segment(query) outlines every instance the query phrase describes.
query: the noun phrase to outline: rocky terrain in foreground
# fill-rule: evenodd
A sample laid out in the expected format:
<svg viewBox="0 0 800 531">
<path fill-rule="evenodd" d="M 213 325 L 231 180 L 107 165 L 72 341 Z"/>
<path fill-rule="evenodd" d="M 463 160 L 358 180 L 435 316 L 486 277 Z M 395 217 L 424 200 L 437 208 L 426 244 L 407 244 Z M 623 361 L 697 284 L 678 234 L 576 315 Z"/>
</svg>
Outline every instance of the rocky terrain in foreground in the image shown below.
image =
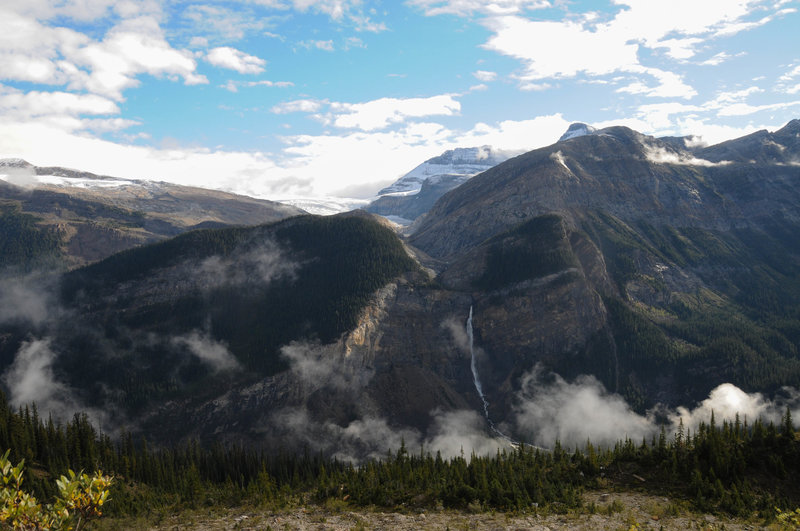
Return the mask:
<svg viewBox="0 0 800 531">
<path fill-rule="evenodd" d="M 530 514 L 476 513 L 441 511 L 409 513 L 353 511 L 345 507 L 326 507 L 312 506 L 283 510 L 233 510 L 222 512 L 198 512 L 190 514 L 178 514 L 143 520 L 108 520 L 102 522 L 101 529 L 147 529 L 155 531 L 202 530 L 206 531 L 287 529 L 303 531 L 370 529 L 389 529 L 403 531 L 460 529 L 482 531 L 507 529 L 537 531 L 574 530 L 685 530 L 689 529 L 722 530 L 780 529 L 777 524 L 768 525 L 759 520 L 727 517 L 691 512 L 667 498 L 632 492 L 589 492 L 584 497 L 585 508 L 582 512 L 562 514 Z M 594 513 L 588 509 L 593 503 L 595 508 Z"/>
</svg>

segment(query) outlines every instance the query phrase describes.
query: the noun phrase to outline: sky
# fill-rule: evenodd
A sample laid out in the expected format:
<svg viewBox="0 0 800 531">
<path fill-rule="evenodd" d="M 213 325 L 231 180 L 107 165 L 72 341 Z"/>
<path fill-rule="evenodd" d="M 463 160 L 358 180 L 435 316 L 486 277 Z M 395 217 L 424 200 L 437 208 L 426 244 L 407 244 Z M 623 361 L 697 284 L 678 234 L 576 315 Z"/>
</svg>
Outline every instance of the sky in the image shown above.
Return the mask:
<svg viewBox="0 0 800 531">
<path fill-rule="evenodd" d="M 696 134 L 710 144 L 763 129 L 776 130 L 800 114 L 800 0 L 615 0 L 610 2 L 571 0 L 228 0 L 3 0 L 0 4 L 0 158 L 22 158 L 38 166 L 63 166 L 113 176 L 164 181 L 221 189 L 263 198 L 322 197 L 368 198 L 425 160 L 452 148 L 488 145 L 505 150 L 530 150 L 554 143 L 573 121 L 599 126 L 624 125 L 653 136 Z"/>
</svg>

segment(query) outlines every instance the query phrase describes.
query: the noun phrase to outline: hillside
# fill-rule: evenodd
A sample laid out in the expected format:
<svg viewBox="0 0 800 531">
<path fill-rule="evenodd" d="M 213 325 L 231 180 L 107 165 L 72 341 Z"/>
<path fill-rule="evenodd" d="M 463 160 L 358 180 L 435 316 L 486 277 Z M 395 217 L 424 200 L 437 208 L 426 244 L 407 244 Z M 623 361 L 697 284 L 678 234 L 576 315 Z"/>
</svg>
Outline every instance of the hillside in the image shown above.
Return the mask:
<svg viewBox="0 0 800 531">
<path fill-rule="evenodd" d="M 800 227 L 800 168 L 787 162 L 800 155 L 797 139 L 800 121 L 794 120 L 775 133 L 760 133 L 693 152 L 622 127 L 603 129 L 516 157 L 470 180 L 438 201 L 409 240 L 441 263 L 440 282 L 452 289 L 469 292 L 474 300 L 476 334 L 489 359 L 485 362 L 489 404 L 496 404 L 498 418 L 513 411 L 513 393 L 523 372 L 538 362 L 564 376 L 591 373 L 642 411 L 656 404 L 692 404 L 721 382 L 731 382 L 746 390 L 773 393 L 785 385 L 800 385 L 800 361 L 798 357 L 800 318 L 795 301 L 800 293 L 800 241 L 796 236 Z"/>
<path fill-rule="evenodd" d="M 0 159 L 0 209 L 3 213 L 2 233 L 7 245 L 28 245 L 35 231 L 39 243 L 31 244 L 32 253 L 41 254 L 50 240 L 58 243 L 40 258 L 8 255 L 3 259 L 4 265 L 18 265 L 27 270 L 43 264 L 40 260 L 62 262 L 68 267 L 74 267 L 99 260 L 122 250 L 171 237 L 194 228 L 261 224 L 300 214 L 302 210 L 277 203 L 216 191 L 165 183 L 108 177 L 59 167 L 37 167 L 18 159 Z M 26 235 L 17 234 L 20 223 L 29 223 Z M 16 243 L 18 238 L 27 238 Z"/>
<path fill-rule="evenodd" d="M 152 245 L 129 250 L 62 276 L 57 293 L 27 299 L 44 302 L 11 318 L 0 313 L 0 355 L 12 401 L 24 395 L 51 404 L 104 404 L 96 418 L 112 427 L 129 426 L 160 442 L 196 440 L 311 449 L 350 460 L 379 455 L 403 441 L 454 456 L 465 442 L 486 452 L 520 440 L 543 446 L 592 440 L 612 445 L 621 431 L 639 438 L 657 435 L 660 423 L 695 422 L 694 417 L 736 401 L 749 407 L 745 414 L 778 420 L 784 405 L 797 409 L 798 403 L 784 387 L 800 386 L 800 264 L 798 167 L 787 162 L 796 150 L 797 120 L 779 131 L 742 140 L 753 153 L 779 143 L 781 157 L 757 162 L 701 159 L 727 147 L 683 148 L 681 139 L 658 140 L 621 127 L 591 131 L 498 164 L 441 197 L 405 243 L 378 217 L 362 212 L 328 218 L 297 217 L 257 227 L 198 230 Z M 30 359 L 44 360 L 51 393 L 24 393 L 9 374 L 28 375 Z M 21 234 L 36 221 L 22 217 Z M 46 258 L 54 247 L 42 245 L 39 252 Z"/>
<path fill-rule="evenodd" d="M 365 214 L 334 217 L 299 216 L 277 223 L 251 227 L 195 230 L 165 241 L 124 251 L 101 261 L 65 274 L 60 283 L 60 295 L 38 327 L 26 328 L 25 322 L 7 322 L 1 331 L 0 359 L 7 368 L 28 348 L 40 348 L 59 382 L 51 384 L 72 396 L 72 403 L 103 404 L 104 415 L 113 412 L 123 422 L 150 417 L 150 434 L 158 433 L 160 439 L 219 432 L 219 425 L 181 421 L 167 422 L 162 415 L 184 415 L 184 401 L 201 405 L 232 388 L 237 390 L 287 370 L 290 361 L 281 349 L 295 342 L 329 344 L 356 327 L 374 293 L 403 273 L 417 269 L 392 231 Z M 245 408 L 227 422 L 242 420 L 243 426 L 230 434 L 235 440 L 260 421 L 253 408 Z M 13 398 L 21 393 L 12 381 L 8 383 Z M 43 339 L 31 343 L 30 332 Z M 45 399 L 56 396 L 34 392 Z M 165 407 L 166 400 L 178 401 Z"/>
</svg>

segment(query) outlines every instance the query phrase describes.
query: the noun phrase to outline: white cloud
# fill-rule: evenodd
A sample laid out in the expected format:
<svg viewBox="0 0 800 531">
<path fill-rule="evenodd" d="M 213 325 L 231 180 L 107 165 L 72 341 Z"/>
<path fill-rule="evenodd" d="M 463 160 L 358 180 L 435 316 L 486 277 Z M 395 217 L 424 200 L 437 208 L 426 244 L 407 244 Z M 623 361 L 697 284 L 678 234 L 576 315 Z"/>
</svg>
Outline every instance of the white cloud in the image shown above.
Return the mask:
<svg viewBox="0 0 800 531">
<path fill-rule="evenodd" d="M 356 29 L 360 31 L 378 32 L 386 30 L 386 26 L 382 23 L 377 23 L 372 21 L 369 16 L 365 15 L 362 8 L 362 0 L 291 0 L 291 7 L 301 12 L 311 11 L 312 12 L 325 14 L 335 21 L 347 21 L 355 25 Z M 266 3 L 277 3 L 270 0 Z"/>
<path fill-rule="evenodd" d="M 364 43 L 362 39 L 355 37 L 348 37 L 345 41 L 345 50 L 356 49 L 363 49 L 367 48 L 366 44 Z"/>
<path fill-rule="evenodd" d="M 110 97 L 117 100 L 123 100 L 122 91 L 139 85 L 138 74 L 147 74 L 158 76 L 182 77 L 187 85 L 207 83 L 207 78 L 195 73 L 196 63 L 189 52 L 175 49 L 165 40 L 157 21 L 151 18 L 140 18 L 125 21 L 110 30 L 101 42 L 92 42 L 74 51 L 70 55 L 76 65 L 88 68 L 89 72 L 75 70 L 69 84 L 71 88 L 84 88 L 94 93 Z"/>
<path fill-rule="evenodd" d="M 723 166 L 730 164 L 730 161 L 713 162 L 706 160 L 669 151 L 662 147 L 646 145 L 644 148 L 644 152 L 647 159 L 652 162 L 662 164 L 702 166 L 706 167 Z"/>
<path fill-rule="evenodd" d="M 237 9 L 230 9 L 217 5 L 208 5 L 194 4 L 186 7 L 181 14 L 183 18 L 191 23 L 192 31 L 199 34 L 192 39 L 202 39 L 206 42 L 203 46 L 208 46 L 208 40 L 229 42 L 243 40 L 246 36 L 265 30 L 269 25 L 269 20 L 258 16 L 247 6 L 237 6 Z M 199 40 L 193 46 L 201 45 Z"/>
<path fill-rule="evenodd" d="M 785 74 L 780 77 L 777 88 L 782 91 L 789 94 L 795 94 L 800 92 L 800 65 L 797 65 Z"/>
<path fill-rule="evenodd" d="M 753 105 L 746 103 L 746 99 L 755 94 L 763 93 L 764 90 L 756 86 L 752 86 L 747 88 L 736 91 L 721 92 L 712 100 L 703 105 L 704 109 L 716 111 L 717 116 L 723 117 L 732 116 L 743 116 L 758 113 L 756 112 L 785 109 L 800 105 L 800 101 L 779 102 L 759 105 Z"/>
<path fill-rule="evenodd" d="M 417 118 L 440 115 L 451 116 L 458 114 L 461 109 L 460 103 L 451 95 L 439 95 L 426 98 L 409 98 L 405 99 L 391 98 L 382 98 L 363 103 L 331 103 L 329 121 L 338 128 L 353 128 L 370 131 L 384 128 L 392 124 L 405 122 L 409 118 Z"/>
<path fill-rule="evenodd" d="M 302 112 L 311 113 L 319 111 L 328 102 L 320 100 L 300 99 L 281 103 L 272 107 L 271 112 L 278 114 L 285 114 L 297 112 Z"/>
<path fill-rule="evenodd" d="M 466 16 L 475 13 L 481 13 L 490 15 L 515 14 L 524 10 L 535 9 L 542 9 L 551 7 L 551 2 L 544 0 L 496 0 L 489 2 L 478 0 L 408 0 L 408 4 L 423 8 L 426 15 L 432 16 L 443 14 L 452 14 Z"/>
<path fill-rule="evenodd" d="M 4 66 L 0 78 L 54 85 L 66 85 L 69 90 L 84 90 L 116 100 L 123 100 L 122 93 L 125 89 L 139 85 L 137 76 L 144 74 L 182 78 L 187 85 L 207 82 L 204 77 L 195 73 L 196 64 L 190 52 L 175 49 L 167 42 L 160 27 L 159 9 L 124 9 L 121 5 L 114 8 L 130 16 L 121 20 L 107 32 L 101 40 L 95 40 L 84 34 L 69 28 L 43 24 L 34 17 L 58 16 L 59 10 L 36 9 L 34 15 L 17 5 L 0 8 L 0 60 Z M 86 7 L 85 17 L 99 16 L 107 12 L 98 1 L 95 8 Z"/>
<path fill-rule="evenodd" d="M 334 52 L 334 46 L 332 40 L 309 40 L 305 41 L 302 41 L 298 43 L 301 46 L 308 49 L 317 49 L 330 52 Z"/>
<path fill-rule="evenodd" d="M 731 35 L 766 23 L 788 12 L 761 0 L 720 0 L 716 2 L 698 4 L 692 0 L 677 0 L 673 2 L 655 2 L 644 0 L 615 0 L 620 10 L 609 18 L 602 18 L 596 13 L 568 14 L 561 20 L 535 20 L 522 14 L 525 2 L 510 1 L 490 4 L 461 0 L 442 2 L 431 0 L 412 0 L 412 5 L 423 7 L 427 15 L 447 13 L 467 16 L 475 12 L 484 15 L 483 22 L 493 33 L 483 47 L 520 60 L 524 69 L 518 76 L 521 88 L 528 90 L 542 88 L 538 80 L 572 78 L 581 75 L 597 77 L 621 72 L 655 77 L 659 85 L 651 86 L 639 80 L 630 83 L 621 91 L 655 97 L 693 97 L 697 92 L 686 83 L 680 73 L 643 65 L 642 47 L 657 52 L 662 50 L 666 57 L 680 63 L 692 58 L 709 41 L 722 35 Z M 729 56 L 722 52 L 710 59 L 708 64 L 718 64 Z M 752 21 L 753 16 L 764 10 L 771 13 Z"/>
<path fill-rule="evenodd" d="M 528 20 L 520 17 L 508 16 L 488 19 L 487 24 L 495 33 L 484 46 L 488 49 L 520 59 L 525 65 L 525 72 L 520 78 L 526 81 L 550 78 L 573 77 L 582 72 L 594 75 L 608 74 L 637 63 L 637 45 L 619 36 L 608 28 L 589 31 L 581 23 L 568 20 L 561 22 Z"/>
<path fill-rule="evenodd" d="M 218 47 L 210 50 L 206 56 L 206 61 L 215 66 L 223 68 L 231 69 L 243 74 L 257 74 L 264 71 L 265 60 L 255 56 L 246 53 L 231 47 Z"/>
<path fill-rule="evenodd" d="M 758 113 L 756 112 L 784 109 L 800 105 L 800 100 L 792 102 L 783 102 L 771 104 L 757 105 L 751 105 L 744 103 L 737 103 L 731 104 L 722 108 L 718 111 L 718 116 L 743 116 Z"/>
<path fill-rule="evenodd" d="M 269 80 L 249 81 L 245 82 L 241 81 L 228 80 L 222 87 L 231 92 L 237 93 L 239 87 L 249 87 L 249 88 L 261 86 L 266 87 L 285 88 L 294 86 L 294 83 L 287 81 L 273 81 Z"/>
<path fill-rule="evenodd" d="M 697 95 L 697 91 L 692 87 L 684 83 L 681 77 L 674 73 L 654 68 L 649 68 L 638 66 L 627 67 L 625 71 L 632 72 L 636 72 L 650 75 L 656 78 L 658 85 L 654 86 L 647 86 L 639 80 L 617 90 L 617 92 L 623 92 L 633 94 L 643 94 L 649 97 L 656 97 L 667 98 L 678 97 L 686 99 L 690 99 Z"/>
<path fill-rule="evenodd" d="M 479 81 L 488 82 L 494 81 L 497 77 L 497 72 L 479 70 L 473 73 L 473 76 L 479 80 Z"/>
<path fill-rule="evenodd" d="M 14 117 L 18 118 L 54 115 L 64 115 L 75 116 L 85 114 L 96 115 L 117 114 L 120 110 L 116 103 L 107 98 L 91 94 L 78 94 L 57 91 L 53 92 L 44 92 L 36 91 L 24 92 L 13 90 L 4 91 L 0 86 L 0 112 L 5 118 Z"/>
<path fill-rule="evenodd" d="M 482 123 L 476 124 L 472 129 L 457 137 L 456 144 L 462 146 L 490 145 L 508 150 L 522 150 L 526 151 L 554 143 L 571 124 L 559 112 L 557 114 L 542 116 L 526 120 L 505 120 L 493 125 Z"/>
<path fill-rule="evenodd" d="M 706 60 L 701 62 L 700 65 L 707 66 L 716 66 L 726 61 L 732 57 L 732 56 L 725 52 L 719 52 L 710 58 Z"/>
</svg>

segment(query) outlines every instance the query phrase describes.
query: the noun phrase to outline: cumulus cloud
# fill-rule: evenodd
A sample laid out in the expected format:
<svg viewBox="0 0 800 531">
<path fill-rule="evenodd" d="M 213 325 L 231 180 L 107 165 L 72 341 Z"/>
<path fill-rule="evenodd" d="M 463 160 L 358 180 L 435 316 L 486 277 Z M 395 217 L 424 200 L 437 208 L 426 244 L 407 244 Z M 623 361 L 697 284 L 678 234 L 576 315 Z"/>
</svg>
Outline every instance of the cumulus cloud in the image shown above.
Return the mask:
<svg viewBox="0 0 800 531">
<path fill-rule="evenodd" d="M 461 109 L 460 103 L 451 95 L 439 95 L 426 98 L 382 98 L 363 103 L 331 103 L 328 120 L 331 124 L 341 128 L 355 128 L 366 131 L 381 129 L 395 123 L 401 123 L 410 118 L 419 118 L 438 115 L 451 116 L 458 114 Z"/>
<path fill-rule="evenodd" d="M 423 8 L 426 15 L 452 14 L 470 16 L 477 13 L 483 16 L 483 22 L 493 33 L 483 47 L 520 60 L 524 71 L 519 75 L 520 85 L 528 90 L 547 85 L 537 81 L 547 79 L 572 78 L 581 75 L 593 77 L 624 73 L 655 78 L 657 85 L 651 85 L 640 79 L 627 84 L 622 91 L 654 97 L 693 97 L 696 92 L 679 73 L 645 66 L 642 60 L 641 48 L 648 49 L 677 62 L 692 59 L 709 39 L 725 35 L 731 35 L 763 25 L 792 11 L 759 0 L 743 2 L 731 0 L 700 6 L 690 0 L 662 3 L 639 0 L 622 0 L 615 2 L 619 9 L 609 17 L 603 17 L 595 12 L 569 13 L 559 20 L 530 19 L 523 11 L 530 8 L 551 7 L 550 2 L 528 2 L 513 0 L 503 2 L 481 3 L 468 0 L 412 0 L 411 4 Z M 728 56 L 718 54 L 711 62 L 717 64 Z"/>
<path fill-rule="evenodd" d="M 172 76 L 181 77 L 187 85 L 207 83 L 207 79 L 203 76 L 195 73 L 196 63 L 191 53 L 173 48 L 166 40 L 157 20 L 150 18 L 142 18 L 129 21 L 124 21 L 109 31 L 101 42 L 92 42 L 75 50 L 69 55 L 76 65 L 86 67 L 90 71 L 76 70 L 70 84 L 71 88 L 80 88 L 117 100 L 123 100 L 123 90 L 140 85 L 137 75 Z"/>
<path fill-rule="evenodd" d="M 172 344 L 185 347 L 202 362 L 206 364 L 215 372 L 238 370 L 241 367 L 238 361 L 229 350 L 225 344 L 215 340 L 208 335 L 196 330 L 187 334 L 172 338 Z"/>
<path fill-rule="evenodd" d="M 73 116 L 89 114 L 96 115 L 117 114 L 120 110 L 116 103 L 109 99 L 101 96 L 90 94 L 78 94 L 58 91 L 50 92 L 34 91 L 24 92 L 6 88 L 0 95 L 0 113 L 7 117 L 24 118 L 52 115 L 66 115 Z"/>
<path fill-rule="evenodd" d="M 263 72 L 266 61 L 258 57 L 246 53 L 231 47 L 215 47 L 206 54 L 205 59 L 211 64 L 218 67 L 234 70 L 242 74 L 257 74 Z"/>
</svg>

